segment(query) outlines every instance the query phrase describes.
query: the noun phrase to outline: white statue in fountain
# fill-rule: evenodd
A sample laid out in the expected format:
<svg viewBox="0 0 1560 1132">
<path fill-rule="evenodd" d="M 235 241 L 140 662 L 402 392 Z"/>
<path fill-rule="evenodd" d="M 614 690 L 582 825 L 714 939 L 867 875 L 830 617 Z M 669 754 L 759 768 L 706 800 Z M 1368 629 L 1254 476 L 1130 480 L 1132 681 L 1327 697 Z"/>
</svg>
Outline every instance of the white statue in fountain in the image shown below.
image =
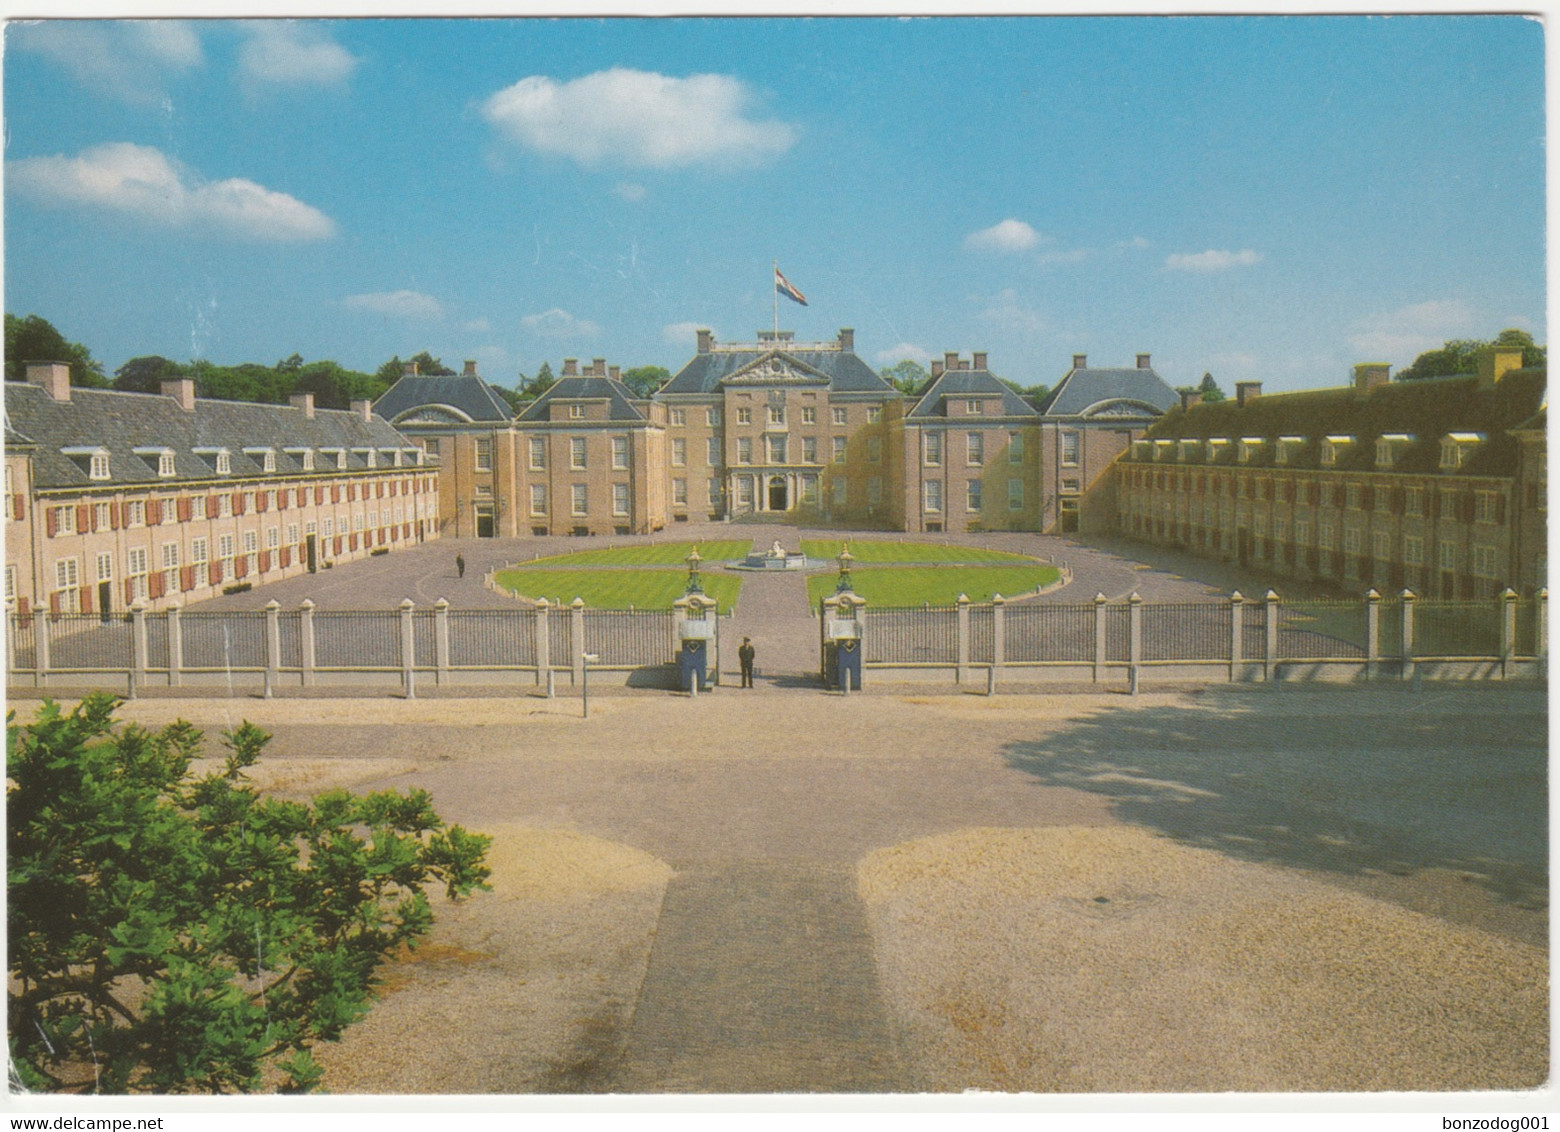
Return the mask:
<svg viewBox="0 0 1560 1132">
<path fill-rule="evenodd" d="M 768 553 L 768 557 L 774 559 L 783 559 L 788 556 L 781 543 L 777 538 Z"/>
</svg>

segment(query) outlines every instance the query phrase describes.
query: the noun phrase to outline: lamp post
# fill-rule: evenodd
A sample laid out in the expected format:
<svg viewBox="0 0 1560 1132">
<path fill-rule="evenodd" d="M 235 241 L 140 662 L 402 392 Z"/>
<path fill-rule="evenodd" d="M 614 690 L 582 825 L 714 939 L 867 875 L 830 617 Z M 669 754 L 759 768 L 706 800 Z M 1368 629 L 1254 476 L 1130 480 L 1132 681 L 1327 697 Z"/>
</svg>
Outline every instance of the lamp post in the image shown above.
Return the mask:
<svg viewBox="0 0 1560 1132">
<path fill-rule="evenodd" d="M 851 565 L 854 560 L 846 544 L 837 558 L 839 566 L 839 578 L 835 590 L 837 594 L 854 593 L 850 575 Z"/>
<path fill-rule="evenodd" d="M 689 572 L 688 580 L 685 589 L 685 596 L 704 593 L 699 575 L 699 567 L 702 560 L 695 546 L 686 560 L 688 564 Z"/>
</svg>

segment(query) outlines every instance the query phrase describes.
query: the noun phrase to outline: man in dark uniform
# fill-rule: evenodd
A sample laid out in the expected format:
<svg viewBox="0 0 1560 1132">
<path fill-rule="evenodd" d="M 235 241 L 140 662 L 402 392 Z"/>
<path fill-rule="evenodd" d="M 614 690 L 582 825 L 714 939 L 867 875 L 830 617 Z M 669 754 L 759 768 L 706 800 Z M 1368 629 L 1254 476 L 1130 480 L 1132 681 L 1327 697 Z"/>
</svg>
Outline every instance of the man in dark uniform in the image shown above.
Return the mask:
<svg viewBox="0 0 1560 1132">
<path fill-rule="evenodd" d="M 461 554 L 457 554 L 456 561 L 458 577 L 463 578 L 465 570 L 465 560 Z"/>
<path fill-rule="evenodd" d="M 741 686 L 748 689 L 753 687 L 753 673 L 756 651 L 749 637 L 744 637 L 738 652 L 741 671 Z"/>
</svg>

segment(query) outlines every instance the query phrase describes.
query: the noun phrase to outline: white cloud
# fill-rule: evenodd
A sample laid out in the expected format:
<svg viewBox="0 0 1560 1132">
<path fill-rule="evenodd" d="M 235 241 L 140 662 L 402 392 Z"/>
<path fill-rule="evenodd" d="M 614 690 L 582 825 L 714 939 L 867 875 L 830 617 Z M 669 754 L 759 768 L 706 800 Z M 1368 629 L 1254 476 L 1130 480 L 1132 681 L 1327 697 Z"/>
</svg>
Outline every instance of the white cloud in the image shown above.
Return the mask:
<svg viewBox="0 0 1560 1132">
<path fill-rule="evenodd" d="M 414 319 L 437 319 L 443 316 L 442 305 L 433 297 L 412 290 L 401 290 L 393 292 L 367 293 L 348 296 L 342 300 L 342 305 L 350 309 L 359 310 L 392 317 Z"/>
<path fill-rule="evenodd" d="M 1361 361 L 1388 361 L 1397 364 L 1408 364 L 1423 351 L 1439 348 L 1449 339 L 1471 336 L 1477 321 L 1475 313 L 1462 300 L 1431 300 L 1376 315 L 1358 322 L 1347 341 Z"/>
<path fill-rule="evenodd" d="M 154 103 L 165 97 L 165 79 L 170 73 L 189 70 L 205 63 L 200 40 L 190 23 L 172 20 L 88 21 L 60 20 L 14 25 L 7 37 L 11 46 L 50 58 L 81 84 L 126 102 L 141 104 Z"/>
<path fill-rule="evenodd" d="M 628 202 L 637 203 L 645 199 L 647 192 L 645 186 L 636 183 L 622 182 L 615 186 L 613 191 L 615 195 Z"/>
<path fill-rule="evenodd" d="M 1020 220 L 1008 218 L 990 227 L 969 234 L 963 242 L 966 249 L 980 251 L 1010 253 L 1031 249 L 1041 242 L 1041 234 L 1028 224 Z"/>
<path fill-rule="evenodd" d="M 727 75 L 703 74 L 681 78 L 615 67 L 561 83 L 547 76 L 531 75 L 489 97 L 482 106 L 483 117 L 512 140 L 543 153 L 560 155 L 592 167 L 610 161 L 627 165 L 670 167 L 726 162 L 754 165 L 787 151 L 796 141 L 797 129 L 775 120 L 755 120 L 745 116 L 752 97 L 742 82 Z"/>
<path fill-rule="evenodd" d="M 924 367 L 929 364 L 932 356 L 929 351 L 910 343 L 900 343 L 887 349 L 879 351 L 873 356 L 879 365 L 890 366 L 904 360 L 911 360 Z"/>
<path fill-rule="evenodd" d="M 599 333 L 601 328 L 590 320 L 579 318 L 560 308 L 553 308 L 544 312 L 523 316 L 520 323 L 525 329 L 539 335 L 560 338 L 588 337 Z"/>
<path fill-rule="evenodd" d="M 696 347 L 697 337 L 697 332 L 702 329 L 710 329 L 709 323 L 689 321 L 670 324 L 664 327 L 662 331 L 662 337 L 667 341 L 673 344 L 691 349 Z"/>
<path fill-rule="evenodd" d="M 253 92 L 265 86 L 306 86 L 329 85 L 347 80 L 356 68 L 358 60 L 313 24 L 287 20 L 248 21 L 243 26 L 248 35 L 238 49 L 239 78 L 246 90 Z"/>
<path fill-rule="evenodd" d="M 292 197 L 240 178 L 206 182 L 175 164 L 157 149 L 129 143 L 110 143 L 86 149 L 78 157 L 54 156 L 24 158 L 6 163 L 12 188 L 47 205 L 99 208 L 163 226 L 244 239 L 288 242 L 324 239 L 335 235 L 336 225 L 326 214 Z"/>
<path fill-rule="evenodd" d="M 1203 273 L 1219 272 L 1237 267 L 1254 265 L 1262 260 L 1262 255 L 1250 248 L 1235 252 L 1211 249 L 1200 253 L 1186 254 L 1171 254 L 1165 260 L 1166 269 Z"/>
<path fill-rule="evenodd" d="M 1039 312 L 1024 305 L 1014 289 L 1008 288 L 998 293 L 979 313 L 978 317 L 1006 330 L 1028 333 L 1039 332 L 1045 328 L 1047 322 Z"/>
</svg>

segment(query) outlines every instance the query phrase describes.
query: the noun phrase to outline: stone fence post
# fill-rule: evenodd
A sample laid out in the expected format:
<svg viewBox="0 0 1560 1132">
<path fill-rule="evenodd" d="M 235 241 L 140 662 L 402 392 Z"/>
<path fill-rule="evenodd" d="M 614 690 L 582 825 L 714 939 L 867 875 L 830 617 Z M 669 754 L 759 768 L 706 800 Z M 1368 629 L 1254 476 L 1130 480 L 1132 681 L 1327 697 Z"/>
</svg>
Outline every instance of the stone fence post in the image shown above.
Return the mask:
<svg viewBox="0 0 1560 1132">
<path fill-rule="evenodd" d="M 265 623 L 265 687 L 268 692 L 278 680 L 281 663 L 281 652 L 279 616 L 281 607 L 278 601 L 273 599 L 264 605 Z"/>
<path fill-rule="evenodd" d="M 1143 598 L 1134 590 L 1128 597 L 1129 610 L 1129 691 L 1134 695 L 1138 694 L 1142 660 L 1142 616 Z"/>
<path fill-rule="evenodd" d="M 300 655 L 301 683 L 305 686 L 312 686 L 315 681 L 315 638 L 314 623 L 315 603 L 306 597 L 300 605 Z"/>
<path fill-rule="evenodd" d="M 1243 657 L 1243 638 L 1244 618 L 1243 613 L 1245 598 L 1237 588 L 1230 596 L 1231 618 L 1231 630 L 1229 680 L 1233 682 L 1239 678 Z"/>
<path fill-rule="evenodd" d="M 1366 656 L 1365 675 L 1367 680 L 1375 679 L 1378 672 L 1380 656 L 1380 611 L 1382 596 L 1374 587 L 1365 593 L 1366 607 Z"/>
<path fill-rule="evenodd" d="M 1536 611 L 1535 638 L 1535 656 L 1538 663 L 1538 674 L 1540 679 L 1547 678 L 1547 587 L 1538 591 L 1535 598 Z"/>
<path fill-rule="evenodd" d="M 551 680 L 549 613 L 551 606 L 545 597 L 537 601 L 533 621 L 534 647 L 537 669 L 537 684 L 546 683 L 550 691 L 552 687 Z"/>
<path fill-rule="evenodd" d="M 1414 622 L 1417 597 L 1412 590 L 1405 588 L 1400 595 L 1402 606 L 1402 618 L 1400 647 L 1402 659 L 1401 675 L 1404 680 L 1413 680 L 1415 672 L 1414 648 L 1415 630 Z"/>
<path fill-rule="evenodd" d="M 1001 671 L 1005 664 L 1005 599 L 997 592 L 992 599 L 993 633 L 993 651 L 991 671 L 991 681 L 994 682 L 1001 677 Z"/>
<path fill-rule="evenodd" d="M 1514 589 L 1508 587 L 1501 593 L 1500 651 L 1501 679 L 1509 679 L 1513 665 L 1516 642 L 1516 619 L 1518 596 Z"/>
<path fill-rule="evenodd" d="M 148 665 L 148 644 L 146 622 L 146 607 L 143 601 L 138 598 L 132 604 L 130 609 L 132 621 L 132 671 L 130 679 L 130 686 L 133 691 L 144 684 Z"/>
<path fill-rule="evenodd" d="M 401 639 L 400 650 L 404 692 L 407 699 L 415 698 L 415 632 L 413 619 L 414 603 L 411 598 L 405 598 L 399 607 L 401 616 Z"/>
<path fill-rule="evenodd" d="M 441 685 L 448 682 L 450 665 L 449 614 L 450 604 L 442 597 L 434 603 L 435 623 L 435 651 L 436 683 Z"/>
<path fill-rule="evenodd" d="M 585 604 L 582 598 L 577 596 L 570 605 L 571 615 L 571 665 L 573 681 L 577 685 L 583 684 L 585 663 Z"/>
<path fill-rule="evenodd" d="M 182 652 L 182 611 L 178 603 L 174 602 L 165 610 L 168 656 L 168 682 L 170 686 L 180 686 L 182 682 L 183 657 Z"/>
<path fill-rule="evenodd" d="M 1279 642 L 1280 599 L 1278 594 L 1270 588 L 1264 596 L 1266 619 L 1265 623 L 1264 678 L 1265 682 L 1271 683 L 1275 681 L 1277 673 Z"/>
<path fill-rule="evenodd" d="M 966 594 L 961 593 L 956 600 L 957 657 L 956 666 L 956 684 L 963 685 L 969 682 L 969 652 L 970 640 L 969 599 Z"/>
<path fill-rule="evenodd" d="M 1097 592 L 1094 598 L 1094 618 L 1095 640 L 1093 672 L 1093 680 L 1096 684 L 1104 679 L 1108 653 L 1107 617 L 1108 599 L 1102 592 Z"/>
</svg>

